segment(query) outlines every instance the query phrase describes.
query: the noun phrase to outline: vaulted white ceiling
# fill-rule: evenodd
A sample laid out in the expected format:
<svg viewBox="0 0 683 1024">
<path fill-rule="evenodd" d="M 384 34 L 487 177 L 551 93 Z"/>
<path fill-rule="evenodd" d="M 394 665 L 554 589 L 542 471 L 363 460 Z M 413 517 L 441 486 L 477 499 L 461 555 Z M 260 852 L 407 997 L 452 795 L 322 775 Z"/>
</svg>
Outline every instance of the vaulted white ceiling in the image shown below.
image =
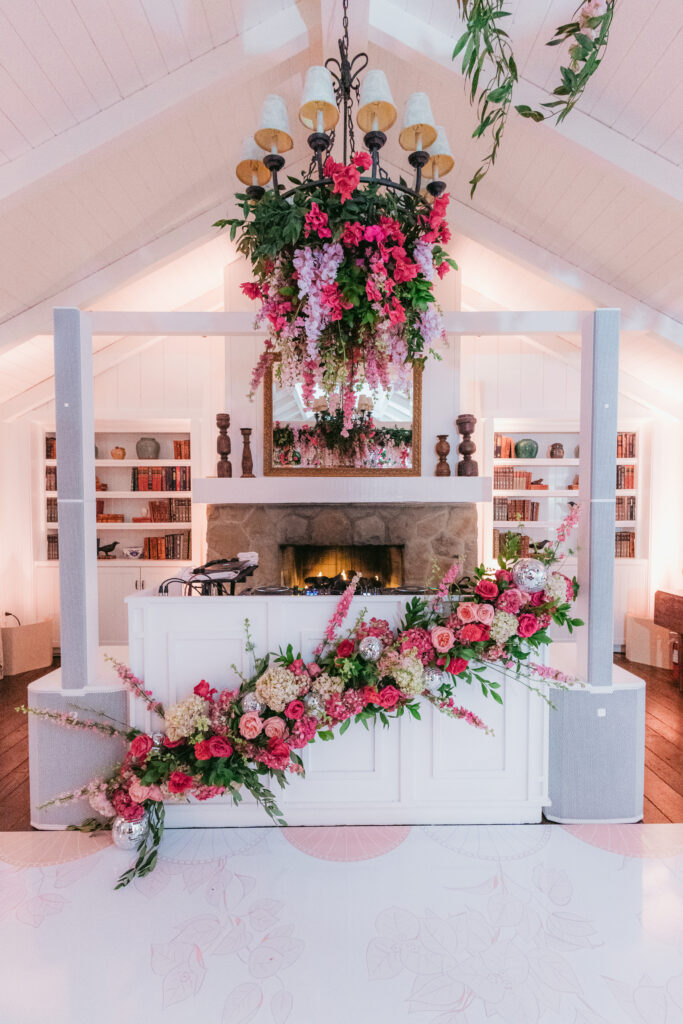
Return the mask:
<svg viewBox="0 0 683 1024">
<path fill-rule="evenodd" d="M 44 350 L 51 325 L 51 310 L 56 303 L 89 306 L 158 265 L 198 254 L 186 288 L 172 293 L 177 307 L 214 292 L 224 264 L 235 256 L 225 240 L 211 246 L 213 219 L 229 210 L 241 139 L 253 131 L 264 94 L 277 90 L 296 111 L 307 66 L 332 53 L 342 20 L 338 0 L 21 0 L 0 0 L 0 347 L 6 350 L 0 369 L 8 374 L 3 393 L 25 387 L 46 369 Z M 386 69 L 399 110 L 411 90 L 428 90 L 437 121 L 445 125 L 457 160 L 448 182 L 454 199 L 451 218 L 454 229 L 584 295 L 589 305 L 620 305 L 626 325 L 662 338 L 668 354 L 683 335 L 683 81 L 678 74 L 683 33 L 682 0 L 652 0 L 645 15 L 640 0 L 618 0 L 611 41 L 604 62 L 576 110 L 560 128 L 534 125 L 512 115 L 498 163 L 470 201 L 468 181 L 486 148 L 470 138 L 475 121 L 450 52 L 462 29 L 454 0 L 350 0 L 352 44 L 368 48 L 371 65 Z M 577 0 L 511 0 L 509 25 L 521 73 L 519 102 L 540 102 L 542 89 L 554 86 L 561 53 L 544 45 L 555 26 L 570 18 Z M 304 129 L 297 126 L 289 167 L 298 168 L 307 160 Z M 393 164 L 406 168 L 404 156 L 392 137 L 385 154 Z M 155 303 L 144 285 L 148 308 Z"/>
</svg>

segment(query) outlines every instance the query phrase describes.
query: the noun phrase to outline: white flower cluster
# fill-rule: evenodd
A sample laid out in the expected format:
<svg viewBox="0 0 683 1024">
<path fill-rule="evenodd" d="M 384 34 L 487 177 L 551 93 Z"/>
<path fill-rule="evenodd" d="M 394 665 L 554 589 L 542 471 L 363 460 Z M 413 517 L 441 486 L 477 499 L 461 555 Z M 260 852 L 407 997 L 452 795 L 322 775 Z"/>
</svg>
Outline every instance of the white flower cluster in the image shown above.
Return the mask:
<svg viewBox="0 0 683 1024">
<path fill-rule="evenodd" d="M 273 710 L 281 713 L 290 701 L 298 697 L 302 686 L 302 680 L 287 669 L 278 665 L 274 665 L 267 668 L 263 675 L 257 681 L 255 687 L 256 696 Z"/>
<path fill-rule="evenodd" d="M 166 733 L 170 741 L 174 742 L 180 739 L 191 736 L 194 732 L 208 730 L 210 725 L 208 715 L 209 703 L 198 695 L 193 695 L 173 706 L 165 712 Z"/>
<path fill-rule="evenodd" d="M 93 811 L 105 818 L 110 818 L 116 816 L 116 810 L 107 798 L 106 792 L 97 790 L 89 795 L 89 803 Z"/>
<path fill-rule="evenodd" d="M 552 573 L 547 580 L 544 589 L 546 600 L 558 604 L 566 603 L 567 598 L 567 583 L 565 578 L 562 574 Z"/>
<path fill-rule="evenodd" d="M 342 678 L 338 676 L 332 676 L 323 671 L 312 683 L 310 687 L 326 699 L 334 693 L 340 693 L 344 688 L 344 682 Z"/>
<path fill-rule="evenodd" d="M 404 654 L 393 671 L 393 676 L 397 685 L 403 693 L 412 696 L 418 696 L 423 692 L 425 687 L 424 672 L 424 667 L 421 661 L 416 657 Z"/>
<path fill-rule="evenodd" d="M 490 629 L 490 637 L 498 645 L 502 645 L 511 637 L 517 633 L 518 625 L 518 620 L 516 616 L 510 613 L 501 611 L 496 611 Z"/>
</svg>

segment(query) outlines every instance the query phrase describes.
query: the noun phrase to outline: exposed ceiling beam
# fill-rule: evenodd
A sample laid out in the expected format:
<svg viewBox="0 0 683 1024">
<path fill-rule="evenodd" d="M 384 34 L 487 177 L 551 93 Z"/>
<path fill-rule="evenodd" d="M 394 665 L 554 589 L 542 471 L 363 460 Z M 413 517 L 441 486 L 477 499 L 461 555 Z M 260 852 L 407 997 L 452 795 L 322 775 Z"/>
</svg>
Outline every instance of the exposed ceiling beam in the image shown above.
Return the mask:
<svg viewBox="0 0 683 1024">
<path fill-rule="evenodd" d="M 683 169 L 575 108 L 569 117 L 559 125 L 553 122 L 538 126 L 539 131 L 550 130 L 555 131 L 631 175 L 678 200 L 683 202 Z M 464 27 L 461 22 L 455 37 L 451 37 L 417 17 L 412 6 L 410 10 L 398 7 L 389 0 L 370 0 L 370 40 L 407 61 L 414 61 L 416 52 L 444 68 L 452 75 L 462 80 L 459 63 L 452 60 L 452 51 L 457 37 Z M 543 89 L 521 78 L 514 101 L 536 107 L 549 98 Z"/>
<path fill-rule="evenodd" d="M 56 136 L 35 149 L 0 168 L 0 200 L 65 166 L 118 136 L 133 129 L 190 97 L 220 82 L 234 82 L 236 87 L 244 87 L 245 81 L 263 72 L 265 62 L 272 68 L 308 49 L 309 33 L 296 4 L 269 15 L 267 29 L 261 24 L 249 29 L 119 102 Z"/>
</svg>

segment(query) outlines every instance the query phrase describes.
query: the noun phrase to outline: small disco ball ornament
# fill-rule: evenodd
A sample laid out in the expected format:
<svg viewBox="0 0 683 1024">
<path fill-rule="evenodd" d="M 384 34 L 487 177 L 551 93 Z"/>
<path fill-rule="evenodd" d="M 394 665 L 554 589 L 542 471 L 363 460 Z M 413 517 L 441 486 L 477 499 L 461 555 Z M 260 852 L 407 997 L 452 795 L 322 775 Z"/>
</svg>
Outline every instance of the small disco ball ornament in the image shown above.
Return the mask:
<svg viewBox="0 0 683 1024">
<path fill-rule="evenodd" d="M 359 652 L 368 662 L 376 662 L 381 656 L 383 649 L 382 641 L 378 637 L 372 636 L 366 636 L 359 642 Z"/>
<path fill-rule="evenodd" d="M 163 744 L 166 735 L 162 732 L 154 732 L 151 737 L 155 747 L 161 747 Z"/>
<path fill-rule="evenodd" d="M 325 712 L 325 702 L 322 696 L 318 693 L 314 691 L 311 691 L 303 697 L 303 703 L 306 709 L 307 713 L 313 717 L 319 717 Z"/>
<path fill-rule="evenodd" d="M 441 686 L 445 681 L 443 672 L 438 669 L 431 667 L 427 667 L 424 672 L 424 683 L 425 689 L 431 694 L 435 696 L 437 695 Z"/>
<path fill-rule="evenodd" d="M 149 819 L 146 810 L 143 816 L 139 821 L 134 822 L 128 821 L 121 816 L 117 816 L 114 820 L 112 826 L 112 838 L 114 845 L 123 850 L 130 851 L 136 850 L 141 841 L 145 838 L 149 829 Z"/>
<path fill-rule="evenodd" d="M 522 558 L 516 562 L 511 571 L 514 584 L 521 590 L 531 594 L 538 592 L 544 589 L 547 579 L 547 570 L 545 565 L 537 559 L 531 558 Z"/>
<path fill-rule="evenodd" d="M 241 702 L 243 711 L 248 712 L 255 712 L 259 714 L 264 710 L 265 705 L 256 695 L 252 690 L 242 697 Z"/>
</svg>

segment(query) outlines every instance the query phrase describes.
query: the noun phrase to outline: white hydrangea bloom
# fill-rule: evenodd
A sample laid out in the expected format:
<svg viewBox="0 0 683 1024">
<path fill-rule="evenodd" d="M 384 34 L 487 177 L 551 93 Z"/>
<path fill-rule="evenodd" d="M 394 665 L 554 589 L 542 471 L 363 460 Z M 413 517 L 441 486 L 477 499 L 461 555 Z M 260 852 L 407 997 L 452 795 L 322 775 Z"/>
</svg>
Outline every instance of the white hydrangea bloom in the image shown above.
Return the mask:
<svg viewBox="0 0 683 1024">
<path fill-rule="evenodd" d="M 209 730 L 209 702 L 197 695 L 192 695 L 169 709 L 165 713 L 166 732 L 169 740 L 173 742 L 190 736 L 197 731 Z"/>
<path fill-rule="evenodd" d="M 298 697 L 302 686 L 302 679 L 282 666 L 274 665 L 267 668 L 263 675 L 257 681 L 255 687 L 256 696 L 274 711 L 282 712 L 290 701 Z"/>
<path fill-rule="evenodd" d="M 544 590 L 546 599 L 554 603 L 561 604 L 566 602 L 567 598 L 567 581 L 561 574 L 553 573 L 548 578 Z"/>
<path fill-rule="evenodd" d="M 502 645 L 511 637 L 517 633 L 518 625 L 518 620 L 516 616 L 510 613 L 501 611 L 496 611 L 490 629 L 490 638 L 498 645 Z"/>
</svg>

